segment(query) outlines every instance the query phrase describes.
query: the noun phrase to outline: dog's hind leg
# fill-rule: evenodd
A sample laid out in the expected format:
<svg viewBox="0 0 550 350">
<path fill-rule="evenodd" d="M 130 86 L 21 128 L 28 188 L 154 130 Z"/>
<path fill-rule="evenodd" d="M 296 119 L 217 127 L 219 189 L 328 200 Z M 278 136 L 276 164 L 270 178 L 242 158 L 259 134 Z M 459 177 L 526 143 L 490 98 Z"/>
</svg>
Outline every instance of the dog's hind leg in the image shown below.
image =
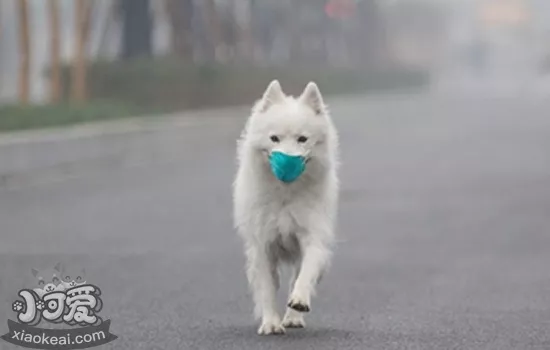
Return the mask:
<svg viewBox="0 0 550 350">
<path fill-rule="evenodd" d="M 315 292 L 315 288 L 327 266 L 330 258 L 331 252 L 323 243 L 314 239 L 307 239 L 302 243 L 303 258 L 298 276 L 288 302 L 288 307 L 300 312 L 309 312 L 311 308 L 310 303 L 311 297 Z"/>
<path fill-rule="evenodd" d="M 279 286 L 279 277 L 277 269 L 277 260 L 272 256 L 266 253 L 266 251 L 258 247 L 248 249 L 247 255 L 248 261 L 247 275 L 253 294 L 255 306 L 255 313 L 257 317 L 261 317 L 261 325 L 258 330 L 258 334 L 263 335 L 276 334 L 280 334 L 284 333 L 284 327 L 282 326 L 280 317 L 276 309 L 276 292 Z"/>
<path fill-rule="evenodd" d="M 304 328 L 305 326 L 304 314 L 293 309 L 290 307 L 288 307 L 284 316 L 282 326 L 289 328 Z M 290 288 L 289 293 L 292 293 L 297 278 L 300 271 L 300 262 L 295 262 L 292 266 L 292 271 L 290 281 Z"/>
</svg>

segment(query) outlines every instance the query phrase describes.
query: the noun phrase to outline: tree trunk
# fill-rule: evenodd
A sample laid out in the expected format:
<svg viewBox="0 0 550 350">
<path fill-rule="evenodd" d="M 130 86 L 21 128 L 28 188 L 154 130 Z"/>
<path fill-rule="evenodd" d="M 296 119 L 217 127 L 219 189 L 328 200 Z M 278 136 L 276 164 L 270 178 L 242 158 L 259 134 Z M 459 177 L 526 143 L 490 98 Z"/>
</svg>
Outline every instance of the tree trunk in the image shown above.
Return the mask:
<svg viewBox="0 0 550 350">
<path fill-rule="evenodd" d="M 193 32 L 192 21 L 194 13 L 193 0 L 165 0 L 166 7 L 171 26 L 171 36 L 173 52 L 178 56 L 189 59 L 193 57 L 194 52 L 193 43 Z"/>
<path fill-rule="evenodd" d="M 48 0 L 48 8 L 50 21 L 50 54 L 51 52 L 50 61 L 50 66 L 51 70 L 50 75 L 50 98 L 52 103 L 59 103 L 61 96 L 61 83 L 60 60 L 60 51 L 59 28 L 58 0 Z"/>
<path fill-rule="evenodd" d="M 96 53 L 96 57 L 100 57 L 106 53 L 110 31 L 112 25 L 116 20 L 119 13 L 119 7 L 117 2 L 113 1 L 109 6 L 107 13 L 101 32 L 98 48 Z"/>
<path fill-rule="evenodd" d="M 302 4 L 298 2 L 291 5 L 291 7 L 287 10 L 291 12 L 289 16 L 291 18 L 289 32 L 290 36 L 289 40 L 290 44 L 289 51 L 290 60 L 292 63 L 299 62 L 303 59 L 303 37 L 301 29 Z"/>
<path fill-rule="evenodd" d="M 205 0 L 205 22 L 207 25 L 207 32 L 209 37 L 209 41 L 214 53 L 214 59 L 219 62 L 222 47 L 221 46 L 221 26 L 215 2 L 214 0 Z"/>
<path fill-rule="evenodd" d="M 0 6 L 0 41 L 2 37 L 2 6 Z"/>
<path fill-rule="evenodd" d="M 18 94 L 19 102 L 26 105 L 29 101 L 30 56 L 30 44 L 29 21 L 27 0 L 18 0 L 19 33 L 20 53 L 19 83 Z"/>
<path fill-rule="evenodd" d="M 243 16 L 237 19 L 239 35 L 238 43 L 241 48 L 241 57 L 247 60 L 253 60 L 253 49 L 252 26 L 252 8 L 253 4 L 251 0 L 237 0 L 236 12 Z"/>
<path fill-rule="evenodd" d="M 87 74 L 86 61 L 86 47 L 89 25 L 91 6 L 90 0 L 74 0 L 75 7 L 76 41 L 76 50 L 72 70 L 72 97 L 74 101 L 79 102 L 85 101 L 87 96 L 86 85 Z"/>
<path fill-rule="evenodd" d="M 364 0 L 359 2 L 357 8 L 357 13 L 359 21 L 357 37 L 360 38 L 359 48 L 360 62 L 368 66 L 376 65 L 379 61 L 379 57 L 382 53 L 383 47 L 384 24 L 377 3 L 373 0 Z"/>
<path fill-rule="evenodd" d="M 150 4 L 149 0 L 122 0 L 121 5 L 123 20 L 123 48 L 122 53 L 123 59 L 129 59 L 137 57 L 147 57 L 152 55 L 152 23 L 153 19 L 150 9 Z"/>
</svg>

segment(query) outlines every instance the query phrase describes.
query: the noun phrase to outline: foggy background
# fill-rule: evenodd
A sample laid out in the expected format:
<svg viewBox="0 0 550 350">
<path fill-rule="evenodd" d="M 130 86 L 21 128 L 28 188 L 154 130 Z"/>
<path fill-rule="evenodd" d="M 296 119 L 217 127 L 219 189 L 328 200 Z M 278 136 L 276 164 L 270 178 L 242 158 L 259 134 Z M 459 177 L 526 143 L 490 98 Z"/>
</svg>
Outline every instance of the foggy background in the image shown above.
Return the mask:
<svg viewBox="0 0 550 350">
<path fill-rule="evenodd" d="M 334 1 L 334 6 L 313 0 L 300 2 L 259 0 L 166 1 L 158 0 L 128 2 L 105 0 L 86 2 L 85 26 L 88 32 L 84 39 L 84 58 L 90 63 L 173 57 L 176 61 L 211 62 L 263 65 L 320 64 L 332 67 L 359 67 L 364 70 L 385 70 L 389 67 L 408 68 L 426 72 L 436 86 L 466 84 L 475 75 L 477 86 L 503 84 L 510 90 L 543 84 L 547 68 L 550 5 L 543 0 L 388 0 Z M 59 0 L 55 2 L 59 18 L 59 29 L 53 29 L 49 1 L 28 0 L 30 74 L 29 95 L 32 102 L 48 103 L 50 93 L 48 71 L 52 61 L 51 35 L 54 30 L 59 38 L 60 65 L 70 65 L 78 50 L 77 1 Z M 20 59 L 18 1 L 1 1 L 0 97 L 5 103 L 16 102 Z M 121 92 L 114 91 L 116 100 Z"/>
<path fill-rule="evenodd" d="M 496 349 L 548 349 L 550 345 L 550 55 L 550 0 L 119 0 L 0 0 L 0 332 L 7 331 L 6 320 L 16 318 L 10 307 L 20 289 L 33 283 L 31 268 L 53 266 L 58 262 L 86 267 L 88 281 L 103 289 L 103 318 L 112 320 L 111 331 L 120 337 L 104 349 Z M 273 78 L 279 80 L 285 92 L 299 95 L 310 80 L 317 81 L 340 134 L 342 155 L 340 211 L 333 268 L 320 286 L 304 330 L 289 330 L 284 337 L 258 338 L 244 273 L 242 247 L 232 227 L 231 186 L 236 171 L 235 144 L 253 104 Z M 286 283 L 282 278 L 281 311 L 286 299 Z M 0 342 L 0 350 L 12 349 L 8 343 Z"/>
</svg>

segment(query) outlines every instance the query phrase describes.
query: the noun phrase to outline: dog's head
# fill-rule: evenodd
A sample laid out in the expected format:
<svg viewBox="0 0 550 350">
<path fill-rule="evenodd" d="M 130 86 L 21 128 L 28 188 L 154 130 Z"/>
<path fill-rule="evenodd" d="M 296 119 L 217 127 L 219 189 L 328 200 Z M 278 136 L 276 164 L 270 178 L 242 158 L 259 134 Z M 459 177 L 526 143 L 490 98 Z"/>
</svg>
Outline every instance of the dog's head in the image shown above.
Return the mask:
<svg viewBox="0 0 550 350">
<path fill-rule="evenodd" d="M 302 156 L 308 161 L 323 161 L 330 157 L 331 143 L 335 142 L 334 129 L 322 96 L 317 85 L 313 82 L 308 83 L 301 95 L 297 98 L 285 95 L 278 80 L 274 80 L 270 83 L 262 97 L 255 105 L 248 125 L 247 136 L 249 147 L 256 152 L 261 153 L 266 160 L 275 152 L 280 152 L 290 156 Z"/>
</svg>

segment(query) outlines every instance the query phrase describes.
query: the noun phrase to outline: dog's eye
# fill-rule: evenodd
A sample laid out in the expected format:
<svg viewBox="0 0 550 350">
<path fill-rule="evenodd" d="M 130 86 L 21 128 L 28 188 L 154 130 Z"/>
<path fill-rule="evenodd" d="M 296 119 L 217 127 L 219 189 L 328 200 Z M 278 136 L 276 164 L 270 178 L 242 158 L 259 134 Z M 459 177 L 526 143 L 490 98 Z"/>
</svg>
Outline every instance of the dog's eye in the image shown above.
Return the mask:
<svg viewBox="0 0 550 350">
<path fill-rule="evenodd" d="M 271 141 L 274 142 L 278 143 L 280 141 L 278 137 L 274 135 L 270 137 Z"/>
<path fill-rule="evenodd" d="M 42 280 L 41 280 L 37 283 L 40 285 L 44 285 L 46 283 Z"/>
<path fill-rule="evenodd" d="M 305 136 L 299 136 L 297 140 L 300 143 L 304 143 L 309 139 Z"/>
<path fill-rule="evenodd" d="M 66 276 L 65 279 L 67 281 L 71 280 L 70 279 L 70 276 Z"/>
<path fill-rule="evenodd" d="M 75 279 L 78 281 L 80 281 L 82 279 L 81 276 L 79 276 Z"/>
</svg>

